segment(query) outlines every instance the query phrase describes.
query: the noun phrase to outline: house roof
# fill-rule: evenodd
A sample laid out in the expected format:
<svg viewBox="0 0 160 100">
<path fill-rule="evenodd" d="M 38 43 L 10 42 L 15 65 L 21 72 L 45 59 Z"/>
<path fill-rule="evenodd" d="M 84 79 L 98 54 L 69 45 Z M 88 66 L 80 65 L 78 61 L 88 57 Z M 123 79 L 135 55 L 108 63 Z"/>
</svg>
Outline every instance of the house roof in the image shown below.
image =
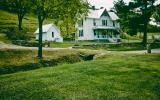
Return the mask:
<svg viewBox="0 0 160 100">
<path fill-rule="evenodd" d="M 88 16 L 86 17 L 91 18 L 99 19 L 102 15 L 104 12 L 105 11 L 107 11 L 108 14 L 112 20 L 118 20 L 119 18 L 114 12 L 108 11 L 104 8 L 101 9 L 91 10 L 90 9 Z"/>
<path fill-rule="evenodd" d="M 108 12 L 108 13 L 112 20 L 118 20 L 120 18 L 113 12 Z"/>
<path fill-rule="evenodd" d="M 59 32 L 61 31 L 53 24 L 47 24 L 42 26 L 43 33 L 50 31 L 49 30 L 52 26 Z M 36 29 L 35 33 L 39 33 L 39 28 L 37 28 L 37 31 Z"/>
</svg>

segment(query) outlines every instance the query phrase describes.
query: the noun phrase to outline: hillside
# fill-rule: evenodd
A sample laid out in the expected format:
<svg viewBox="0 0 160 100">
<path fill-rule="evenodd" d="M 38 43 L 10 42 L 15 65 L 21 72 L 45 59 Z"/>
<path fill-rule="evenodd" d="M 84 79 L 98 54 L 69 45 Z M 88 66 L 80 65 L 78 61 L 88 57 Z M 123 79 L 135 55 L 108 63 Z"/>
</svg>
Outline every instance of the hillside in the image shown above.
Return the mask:
<svg viewBox="0 0 160 100">
<path fill-rule="evenodd" d="M 148 54 L 142 55 L 121 55 L 115 54 L 117 55 L 107 55 L 102 59 L 86 62 L 82 62 L 74 64 L 65 64 L 54 67 L 48 68 L 43 68 L 36 70 L 29 71 L 3 75 L 0 76 L 0 100 L 8 100 L 12 99 L 19 100 L 23 99 L 26 100 L 81 100 L 159 100 L 160 96 L 160 64 L 159 59 L 160 55 L 158 54 L 146 55 Z"/>
<path fill-rule="evenodd" d="M 6 11 L 0 10 L 0 15 L 1 13 L 0 20 L 0 41 L 6 42 L 10 42 L 10 39 L 7 38 L 6 33 L 10 31 L 10 29 L 11 29 L 15 28 L 14 29 L 18 27 L 18 20 L 17 15 Z M 38 22 L 36 16 L 31 15 L 27 15 L 23 20 L 23 28 L 27 31 L 27 35 L 31 36 L 29 37 L 34 37 L 34 34 L 33 34 L 36 29 L 38 26 Z M 43 23 L 51 23 L 54 21 L 50 20 L 48 20 Z"/>
</svg>

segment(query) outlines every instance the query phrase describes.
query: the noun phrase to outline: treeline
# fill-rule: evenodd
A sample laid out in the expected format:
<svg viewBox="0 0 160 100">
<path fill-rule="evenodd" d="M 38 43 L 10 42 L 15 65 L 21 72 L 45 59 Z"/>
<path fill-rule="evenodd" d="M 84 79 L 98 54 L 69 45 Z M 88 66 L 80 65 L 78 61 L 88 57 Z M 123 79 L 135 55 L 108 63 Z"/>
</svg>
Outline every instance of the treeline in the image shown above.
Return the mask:
<svg viewBox="0 0 160 100">
<path fill-rule="evenodd" d="M 147 41 L 147 32 L 160 32 L 159 27 L 149 25 L 149 22 L 151 17 L 155 19 L 157 21 L 155 22 L 160 22 L 160 5 L 155 5 L 155 2 L 158 0 L 133 0 L 127 4 L 123 1 L 125 0 L 119 0 L 116 2 L 114 2 L 114 9 L 117 14 L 120 18 L 119 21 L 121 24 L 121 31 L 122 31 L 131 35 L 131 36 L 136 35 L 137 35 L 138 32 L 142 32 L 144 33 L 143 40 L 143 44 L 146 45 Z"/>
<path fill-rule="evenodd" d="M 36 16 L 37 16 L 39 22 L 41 22 L 48 18 L 53 20 L 54 21 L 53 23 L 57 25 L 61 30 L 63 37 L 67 38 L 71 38 L 73 36 L 72 33 L 76 31 L 75 28 L 75 23 L 79 20 L 81 16 L 87 13 L 88 11 L 89 4 L 83 0 L 60 0 L 62 1 L 56 0 L 0 0 L 0 9 L 6 10 L 13 13 L 17 14 L 18 20 L 18 30 L 21 31 L 19 32 L 24 31 L 23 24 L 23 20 L 26 15 L 26 14 L 31 13 Z"/>
</svg>

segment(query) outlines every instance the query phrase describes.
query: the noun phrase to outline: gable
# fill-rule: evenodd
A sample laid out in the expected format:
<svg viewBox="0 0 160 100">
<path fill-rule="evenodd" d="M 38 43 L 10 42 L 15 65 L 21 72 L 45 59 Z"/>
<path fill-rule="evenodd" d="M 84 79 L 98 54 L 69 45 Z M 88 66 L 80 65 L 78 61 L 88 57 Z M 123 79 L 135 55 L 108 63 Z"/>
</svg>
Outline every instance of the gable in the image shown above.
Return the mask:
<svg viewBox="0 0 160 100">
<path fill-rule="evenodd" d="M 109 16 L 108 12 L 107 12 L 105 9 L 101 15 L 102 16 Z"/>
<path fill-rule="evenodd" d="M 42 27 L 43 33 L 47 33 L 50 29 L 54 29 L 55 30 L 59 33 L 60 33 L 60 30 L 53 24 L 46 24 L 48 25 L 43 25 Z M 39 27 L 35 32 L 35 33 L 39 33 Z"/>
<path fill-rule="evenodd" d="M 87 18 L 101 19 L 99 18 L 102 16 L 108 16 L 112 19 L 110 20 L 117 20 L 120 18 L 113 12 L 108 11 L 104 8 L 102 9 L 94 10 L 90 10 L 88 15 Z"/>
</svg>

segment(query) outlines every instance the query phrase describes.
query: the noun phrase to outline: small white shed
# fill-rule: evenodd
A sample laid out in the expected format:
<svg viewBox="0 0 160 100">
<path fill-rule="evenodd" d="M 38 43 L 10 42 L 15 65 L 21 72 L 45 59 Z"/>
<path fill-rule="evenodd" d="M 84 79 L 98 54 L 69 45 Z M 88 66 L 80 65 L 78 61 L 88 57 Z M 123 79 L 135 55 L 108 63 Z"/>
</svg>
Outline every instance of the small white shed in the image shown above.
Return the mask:
<svg viewBox="0 0 160 100">
<path fill-rule="evenodd" d="M 52 41 L 59 42 L 63 42 L 63 37 L 62 37 L 59 29 L 53 24 L 46 24 L 48 25 L 43 25 L 42 27 L 43 31 L 42 38 L 43 41 Z M 40 39 L 39 38 L 39 27 L 35 32 L 36 40 Z"/>
</svg>

